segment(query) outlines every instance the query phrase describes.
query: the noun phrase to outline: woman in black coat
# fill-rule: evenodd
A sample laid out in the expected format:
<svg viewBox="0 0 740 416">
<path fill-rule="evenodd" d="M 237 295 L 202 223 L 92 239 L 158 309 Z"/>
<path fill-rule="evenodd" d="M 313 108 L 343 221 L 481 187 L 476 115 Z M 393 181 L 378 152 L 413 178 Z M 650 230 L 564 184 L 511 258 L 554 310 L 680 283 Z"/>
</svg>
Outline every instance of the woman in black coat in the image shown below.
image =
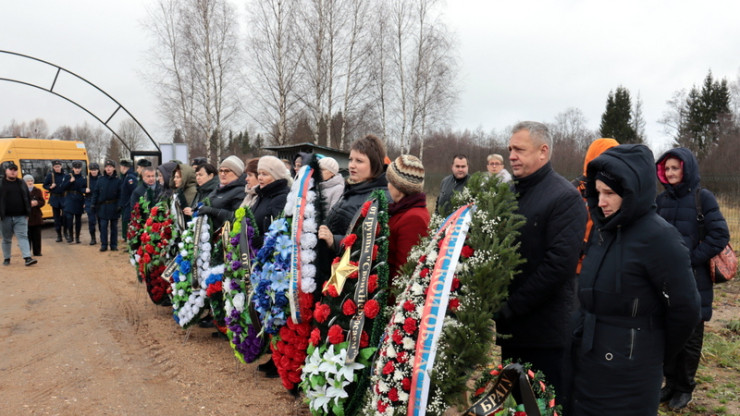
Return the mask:
<svg viewBox="0 0 740 416">
<path fill-rule="evenodd" d="M 691 270 L 687 249 L 676 230 L 656 213 L 654 207 L 654 181 L 649 179 L 655 174 L 652 152 L 645 145 L 621 145 L 608 150 L 589 164 L 587 172 L 587 200 L 594 226 L 581 271 L 578 293 L 580 307 L 577 313 L 572 334 L 572 376 L 567 415 L 656 415 L 662 378 L 663 360 L 674 356 L 691 334 L 699 320 L 699 298 Z"/>
<path fill-rule="evenodd" d="M 212 234 L 218 232 L 226 221 L 233 219 L 235 211 L 238 209 L 245 196 L 244 188 L 246 184 L 244 178 L 244 165 L 242 161 L 235 156 L 228 156 L 221 164 L 218 171 L 220 186 L 212 193 L 207 198 L 207 204 L 198 209 L 198 213 L 208 215 L 211 219 L 213 227 Z"/>
<path fill-rule="evenodd" d="M 257 170 L 258 174 L 257 178 L 259 185 L 256 189 L 257 200 L 253 206 L 252 211 L 260 233 L 259 241 L 255 241 L 257 247 L 261 247 L 262 243 L 262 236 L 264 236 L 273 220 L 281 214 L 285 206 L 287 196 L 289 192 L 292 181 L 290 172 L 281 160 L 273 156 L 264 156 L 259 159 Z"/>
<path fill-rule="evenodd" d="M 384 146 L 381 140 L 372 134 L 355 141 L 351 147 L 348 167 L 349 175 L 343 194 L 339 201 L 332 207 L 327 216 L 325 225 L 320 226 L 318 237 L 325 242 L 330 251 L 335 255 L 339 253 L 339 243 L 348 231 L 351 221 L 356 213 L 374 190 L 381 189 L 385 191 L 390 202 L 390 196 L 387 192 L 387 182 L 385 172 L 384 160 L 386 155 Z"/>
<path fill-rule="evenodd" d="M 705 321 L 710 321 L 712 314 L 713 288 L 708 265 L 709 260 L 720 252 L 729 242 L 729 230 L 715 197 L 709 190 L 700 187 L 700 178 L 697 161 L 691 151 L 685 148 L 676 148 L 670 150 L 660 157 L 656 164 L 658 178 L 666 190 L 657 197 L 658 214 L 677 228 L 689 250 L 692 269 L 701 300 L 701 320 L 695 329 L 691 337 L 675 359 L 666 362 L 664 366 L 666 385 L 661 391 L 661 401 L 669 401 L 669 407 L 675 410 L 685 407 L 689 402 L 696 383 L 694 379 L 698 366 L 702 348 Z M 703 225 L 697 221 L 697 214 L 703 214 L 704 218 Z M 697 196 L 699 199 L 702 213 L 697 212 Z"/>
</svg>

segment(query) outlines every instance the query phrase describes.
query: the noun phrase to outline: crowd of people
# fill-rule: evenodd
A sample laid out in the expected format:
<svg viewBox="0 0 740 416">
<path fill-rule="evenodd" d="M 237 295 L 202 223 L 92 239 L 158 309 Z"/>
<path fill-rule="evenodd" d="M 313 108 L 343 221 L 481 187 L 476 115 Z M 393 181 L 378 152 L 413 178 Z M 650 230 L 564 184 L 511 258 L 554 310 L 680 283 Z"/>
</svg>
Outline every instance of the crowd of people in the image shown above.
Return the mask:
<svg viewBox="0 0 740 416">
<path fill-rule="evenodd" d="M 544 373 L 568 415 L 625 414 L 655 415 L 660 402 L 667 402 L 671 409 L 681 409 L 691 401 L 703 341 L 704 323 L 711 318 L 713 289 L 707 262 L 729 243 L 729 230 L 712 193 L 701 186 L 697 160 L 687 148 L 670 149 L 655 162 L 651 151 L 645 145 L 620 145 L 613 139 L 597 139 L 585 157 L 583 177 L 571 183 L 553 170 L 550 160 L 553 144 L 548 128 L 540 122 L 520 122 L 513 129 L 508 145 L 511 174 L 504 167 L 504 157 L 498 154 L 488 155 L 485 177 L 510 184 L 519 205 L 515 211 L 526 219 L 515 241 L 523 261 L 508 289 L 509 297 L 494 317 L 502 358 L 529 363 Z M 217 231 L 242 207 L 249 207 L 262 237 L 282 212 L 297 171 L 312 155 L 298 154 L 292 162 L 269 156 L 244 160 L 230 155 L 215 165 L 200 157 L 188 164 L 173 160 L 155 168 L 145 159 L 138 160 L 134 174 L 131 161 L 105 161 L 102 174 L 97 163 L 90 163 L 88 176 L 81 175 L 82 163 L 75 160 L 70 173 L 61 172 L 61 161 L 55 161 L 42 186 L 49 191 L 57 242 L 80 243 L 81 215 L 87 211 L 91 246 L 97 244 L 96 234 L 99 230 L 100 251 L 118 250 L 118 220 L 124 240 L 132 208 L 141 201 L 171 200 L 186 219 L 205 213 Z M 351 143 L 346 180 L 336 160 L 325 156 L 319 160 L 325 221 L 318 227 L 318 255 L 330 262 L 337 254 L 354 216 L 373 191 L 384 190 L 389 198 L 390 247 L 388 261 L 392 280 L 414 246 L 429 232 L 430 214 L 424 189 L 425 170 L 421 160 L 409 154 L 389 160 L 382 141 L 370 134 Z M 0 216 L 2 223 L 4 265 L 10 264 L 11 237 L 16 236 L 27 267 L 41 255 L 41 208 L 45 202 L 30 176 L 18 179 L 18 167 L 12 162 L 3 164 L 4 177 L 0 184 Z M 467 155 L 454 154 L 449 175 L 443 179 L 433 212 L 443 216 L 453 211 L 453 195 L 464 189 L 470 178 Z M 270 361 L 259 368 L 269 376 L 278 376 Z M 656 177 L 666 190 L 656 197 L 655 182 Z M 317 276 L 318 288 L 329 277 Z M 254 243 L 258 250 L 263 241 L 258 238 Z"/>
</svg>

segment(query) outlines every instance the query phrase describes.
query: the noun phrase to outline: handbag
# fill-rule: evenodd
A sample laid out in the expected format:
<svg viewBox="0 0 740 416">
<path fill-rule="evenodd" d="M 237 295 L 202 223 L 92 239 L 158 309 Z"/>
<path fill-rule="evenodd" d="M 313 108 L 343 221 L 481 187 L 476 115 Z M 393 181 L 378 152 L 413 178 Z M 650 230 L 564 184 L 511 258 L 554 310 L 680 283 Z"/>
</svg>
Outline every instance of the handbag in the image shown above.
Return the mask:
<svg viewBox="0 0 740 416">
<path fill-rule="evenodd" d="M 721 252 L 709 260 L 710 276 L 714 284 L 723 283 L 732 280 L 737 272 L 738 264 L 738 258 L 729 242 Z M 695 193 L 695 197 L 697 212 L 697 221 L 700 225 L 700 242 L 704 239 L 706 232 L 704 221 L 704 216 L 701 203 L 700 194 L 701 187 L 698 187 Z"/>
</svg>

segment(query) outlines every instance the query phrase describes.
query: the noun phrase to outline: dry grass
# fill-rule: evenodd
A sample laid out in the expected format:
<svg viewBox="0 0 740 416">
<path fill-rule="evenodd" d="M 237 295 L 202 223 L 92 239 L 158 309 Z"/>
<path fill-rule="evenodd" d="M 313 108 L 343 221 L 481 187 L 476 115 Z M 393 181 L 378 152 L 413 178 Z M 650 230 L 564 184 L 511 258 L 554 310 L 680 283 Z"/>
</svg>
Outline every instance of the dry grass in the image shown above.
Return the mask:
<svg viewBox="0 0 740 416">
<path fill-rule="evenodd" d="M 736 251 L 740 248 L 740 200 L 734 195 L 718 195 L 717 197 L 720 207 L 720 209 L 727 222 L 730 232 L 731 244 Z"/>
</svg>

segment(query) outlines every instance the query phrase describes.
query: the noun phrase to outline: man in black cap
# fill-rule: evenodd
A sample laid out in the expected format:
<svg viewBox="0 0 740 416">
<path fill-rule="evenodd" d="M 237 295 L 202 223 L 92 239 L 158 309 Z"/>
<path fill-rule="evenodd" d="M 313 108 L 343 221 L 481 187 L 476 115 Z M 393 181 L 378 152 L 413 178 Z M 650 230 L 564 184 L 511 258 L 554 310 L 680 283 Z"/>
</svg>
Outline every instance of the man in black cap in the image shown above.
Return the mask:
<svg viewBox="0 0 740 416">
<path fill-rule="evenodd" d="M 2 169 L 4 176 L 0 182 L 0 220 L 2 224 L 2 248 L 4 259 L 3 265 L 10 266 L 12 236 L 16 235 L 26 266 L 36 264 L 37 260 L 31 257 L 30 247 L 27 233 L 28 227 L 28 218 L 31 212 L 29 193 L 26 184 L 18 178 L 18 165 L 11 161 L 2 163 Z"/>
<path fill-rule="evenodd" d="M 89 245 L 97 245 L 96 234 L 96 230 L 98 227 L 98 223 L 96 213 L 92 205 L 92 192 L 95 188 L 100 174 L 99 164 L 94 162 L 89 164 L 88 186 L 85 192 L 85 209 L 88 219 L 88 226 L 91 239 Z"/>
<path fill-rule="evenodd" d="M 130 198 L 137 184 L 137 177 L 131 169 L 131 162 L 128 160 L 121 160 L 119 169 L 121 174 L 121 190 L 120 194 L 119 205 L 121 212 L 121 226 L 122 232 L 121 237 L 125 242 L 127 239 L 128 226 L 131 214 Z"/>
<path fill-rule="evenodd" d="M 43 188 L 50 192 L 49 200 L 49 204 L 52 208 L 53 213 L 54 225 L 57 235 L 56 242 L 62 242 L 62 229 L 64 225 L 63 208 L 64 191 L 61 189 L 61 185 L 64 178 L 64 173 L 62 169 L 62 162 L 59 160 L 54 160 L 52 163 L 53 172 L 48 173 L 43 183 Z"/>
<path fill-rule="evenodd" d="M 104 174 L 100 177 L 94 190 L 93 189 L 92 206 L 97 215 L 100 227 L 101 245 L 100 252 L 108 251 L 108 245 L 114 252 L 118 248 L 118 235 L 117 225 L 120 214 L 119 202 L 121 190 L 121 181 L 117 175 L 115 167 L 115 162 L 112 160 L 106 160 L 104 168 Z M 110 240 L 108 239 L 109 235 L 110 230 Z"/>
<path fill-rule="evenodd" d="M 142 172 L 144 168 L 152 166 L 151 162 L 147 159 L 139 159 L 136 163 L 136 173 L 138 181 L 137 182 L 137 186 L 141 184 L 143 179 L 142 176 Z"/>
<path fill-rule="evenodd" d="M 65 225 L 67 240 L 68 243 L 76 242 L 78 245 L 80 242 L 79 238 L 81 229 L 81 218 L 84 206 L 84 193 L 87 188 L 87 179 L 81 174 L 82 168 L 82 161 L 74 161 L 72 164 L 72 172 L 64 176 L 61 188 L 64 192 L 64 205 Z M 74 241 L 73 238 L 73 230 L 74 232 Z"/>
</svg>

